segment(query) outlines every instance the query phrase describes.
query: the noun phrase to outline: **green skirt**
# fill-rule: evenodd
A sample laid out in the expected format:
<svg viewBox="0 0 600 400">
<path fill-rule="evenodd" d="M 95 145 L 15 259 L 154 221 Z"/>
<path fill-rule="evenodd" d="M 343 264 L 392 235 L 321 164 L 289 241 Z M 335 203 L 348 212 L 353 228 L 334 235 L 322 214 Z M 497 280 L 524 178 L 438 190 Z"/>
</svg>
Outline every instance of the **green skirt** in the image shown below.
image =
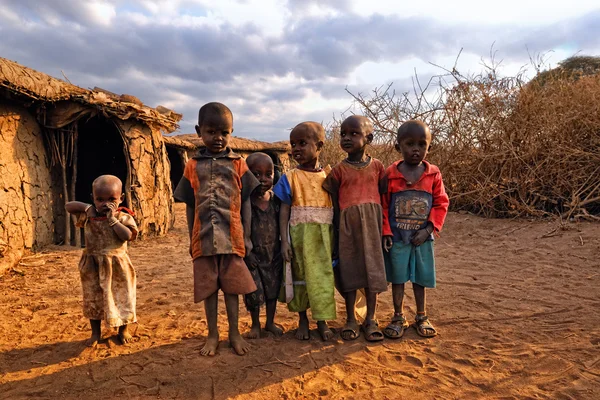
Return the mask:
<svg viewBox="0 0 600 400">
<path fill-rule="evenodd" d="M 294 297 L 288 305 L 288 309 L 293 312 L 302 312 L 310 308 L 313 319 L 319 321 L 336 320 L 336 306 L 334 296 L 334 275 L 332 265 L 333 228 L 331 224 L 304 223 L 290 227 L 291 244 L 293 249 L 292 270 Z M 280 294 L 280 301 L 285 302 L 285 293 L 283 289 Z M 286 288 L 284 282 L 281 289 Z"/>
</svg>

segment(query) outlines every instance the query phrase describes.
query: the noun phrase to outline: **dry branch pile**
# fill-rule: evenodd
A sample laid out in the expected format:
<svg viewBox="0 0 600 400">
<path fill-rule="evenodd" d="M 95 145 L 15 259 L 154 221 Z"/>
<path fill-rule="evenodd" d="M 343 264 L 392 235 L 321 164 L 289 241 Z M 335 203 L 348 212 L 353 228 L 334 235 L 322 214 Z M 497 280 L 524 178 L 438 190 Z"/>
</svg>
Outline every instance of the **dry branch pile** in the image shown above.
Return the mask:
<svg viewBox="0 0 600 400">
<path fill-rule="evenodd" d="M 370 152 L 388 165 L 400 156 L 392 149 L 397 128 L 401 122 L 411 118 L 420 118 L 430 125 L 434 138 L 429 160 L 441 167 L 453 210 L 465 210 L 490 217 L 535 216 L 560 215 L 564 217 L 581 217 L 600 220 L 600 75 L 577 75 L 577 79 L 565 79 L 564 74 L 546 74 L 543 81 L 534 80 L 527 84 L 522 74 L 515 77 L 501 77 L 496 71 L 496 64 L 492 63 L 481 74 L 462 76 L 454 68 L 443 75 L 434 77 L 423 87 L 416 79 L 413 92 L 397 95 L 390 86 L 376 89 L 371 95 L 351 94 L 366 116 L 373 120 L 376 128 L 376 143 Z M 329 130 L 330 138 L 334 139 L 335 130 Z"/>
</svg>

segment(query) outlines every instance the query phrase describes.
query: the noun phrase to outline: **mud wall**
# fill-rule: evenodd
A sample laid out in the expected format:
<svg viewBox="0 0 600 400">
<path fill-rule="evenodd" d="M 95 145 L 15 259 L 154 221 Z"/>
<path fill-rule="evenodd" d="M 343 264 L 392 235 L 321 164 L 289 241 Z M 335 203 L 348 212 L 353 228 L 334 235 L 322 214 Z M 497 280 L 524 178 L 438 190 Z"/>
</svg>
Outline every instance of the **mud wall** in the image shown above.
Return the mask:
<svg viewBox="0 0 600 400">
<path fill-rule="evenodd" d="M 174 223 L 173 196 L 170 179 L 170 166 L 167 154 L 160 131 L 152 129 L 145 125 L 129 121 L 121 124 L 127 144 L 131 165 L 131 196 L 132 208 L 136 214 L 135 218 L 142 236 L 151 234 L 164 235 Z"/>
<path fill-rule="evenodd" d="M 51 180 L 42 132 L 36 120 L 25 108 L 0 100 L 0 273 L 15 265 L 25 252 L 53 243 L 53 224 Z"/>
</svg>

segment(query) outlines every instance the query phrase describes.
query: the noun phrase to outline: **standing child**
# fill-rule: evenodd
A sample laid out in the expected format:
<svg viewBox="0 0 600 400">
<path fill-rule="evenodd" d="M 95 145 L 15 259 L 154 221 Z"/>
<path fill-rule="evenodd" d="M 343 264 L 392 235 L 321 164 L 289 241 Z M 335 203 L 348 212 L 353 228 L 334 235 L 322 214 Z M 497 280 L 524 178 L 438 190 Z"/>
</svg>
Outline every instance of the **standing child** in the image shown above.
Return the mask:
<svg viewBox="0 0 600 400">
<path fill-rule="evenodd" d="M 415 325 L 418 334 L 424 337 L 433 337 L 438 333 L 430 322 L 426 313 L 426 305 L 425 288 L 435 288 L 435 265 L 433 247 L 433 233 L 441 230 L 448 210 L 449 200 L 445 191 L 440 171 L 436 166 L 424 161 L 431 142 L 431 134 L 427 125 L 420 121 L 411 120 L 402 124 L 398 130 L 396 148 L 402 155 L 403 159 L 392 164 L 386 171 L 387 191 L 382 197 L 384 216 L 384 247 L 388 254 L 386 258 L 386 270 L 387 280 L 392 283 L 394 308 L 395 312 L 390 324 L 383 331 L 387 337 L 394 339 L 400 338 L 409 325 L 403 313 L 404 292 L 405 282 L 412 281 L 417 310 Z"/>
<path fill-rule="evenodd" d="M 334 279 L 332 265 L 333 226 L 333 209 L 330 195 L 321 187 L 330 169 L 322 168 L 317 159 L 325 140 L 324 128 L 316 122 L 304 122 L 297 125 L 290 133 L 290 142 L 292 149 L 292 155 L 298 166 L 284 174 L 274 188 L 275 195 L 282 201 L 280 212 L 281 247 L 283 259 L 292 262 L 293 298 L 288 304 L 289 311 L 299 312 L 299 325 L 295 337 L 300 340 L 308 340 L 310 336 L 307 309 L 311 308 L 313 318 L 317 320 L 318 331 L 324 341 L 333 338 L 333 333 L 325 322 L 336 318 L 336 310 L 334 296 Z"/>
<path fill-rule="evenodd" d="M 246 263 L 251 273 L 257 288 L 255 292 L 245 295 L 245 304 L 252 317 L 252 327 L 247 337 L 251 339 L 259 338 L 261 330 L 259 315 L 260 311 L 260 306 L 266 303 L 266 322 L 265 329 L 276 336 L 280 336 L 284 333 L 274 322 L 277 300 L 281 285 L 283 264 L 280 249 L 279 218 L 279 202 L 272 191 L 274 175 L 274 165 L 272 159 L 267 154 L 258 152 L 248 156 L 246 160 L 249 169 L 260 182 L 260 186 L 253 193 L 251 197 L 252 213 L 251 231 L 252 251 L 246 257 Z"/>
<path fill-rule="evenodd" d="M 377 301 L 377 294 L 383 292 L 387 289 L 381 237 L 382 229 L 382 213 L 380 187 L 383 181 L 385 168 L 381 162 L 365 154 L 366 147 L 373 139 L 373 126 L 368 118 L 361 116 L 350 116 L 341 123 L 340 146 L 349 155 L 346 159 L 335 166 L 323 184 L 323 188 L 331 194 L 334 203 L 339 261 L 338 287 L 344 296 L 346 305 L 347 321 L 341 333 L 343 340 L 353 340 L 359 337 L 358 325 L 355 316 L 355 303 L 358 289 L 365 289 L 367 301 L 367 314 L 362 328 L 368 341 L 383 341 L 383 336 L 374 317 Z"/>
<path fill-rule="evenodd" d="M 127 253 L 127 242 L 135 239 L 137 235 L 137 226 L 129 210 L 117 207 L 123 202 L 122 185 L 120 179 L 112 175 L 102 175 L 94 180 L 92 187 L 93 205 L 77 201 L 67 202 L 66 211 L 77 216 L 76 227 L 84 227 L 85 239 L 85 247 L 79 265 L 79 269 L 83 294 L 83 315 L 90 320 L 92 334 L 88 342 L 89 346 L 94 347 L 101 339 L 101 321 L 104 320 L 110 327 L 118 327 L 118 336 L 122 344 L 128 343 L 132 338 L 128 330 L 129 325 L 136 322 L 136 273 Z"/>
<path fill-rule="evenodd" d="M 206 147 L 198 155 L 189 160 L 185 167 L 184 174 L 174 193 L 175 198 L 186 203 L 186 214 L 190 239 L 190 253 L 193 259 L 194 287 L 194 299 L 196 303 L 204 301 L 209 333 L 205 346 L 201 350 L 201 355 L 211 356 L 216 354 L 219 338 L 217 323 L 218 309 L 218 289 L 223 290 L 229 325 L 229 341 L 236 353 L 240 355 L 246 354 L 249 349 L 247 344 L 240 335 L 238 327 L 239 295 L 251 293 L 257 288 L 243 259 L 252 249 L 250 238 L 251 214 L 250 194 L 260 183 L 249 170 L 245 161 L 227 146 L 233 129 L 233 116 L 229 108 L 220 103 L 212 102 L 199 109 L 198 125 L 194 128 Z"/>
</svg>

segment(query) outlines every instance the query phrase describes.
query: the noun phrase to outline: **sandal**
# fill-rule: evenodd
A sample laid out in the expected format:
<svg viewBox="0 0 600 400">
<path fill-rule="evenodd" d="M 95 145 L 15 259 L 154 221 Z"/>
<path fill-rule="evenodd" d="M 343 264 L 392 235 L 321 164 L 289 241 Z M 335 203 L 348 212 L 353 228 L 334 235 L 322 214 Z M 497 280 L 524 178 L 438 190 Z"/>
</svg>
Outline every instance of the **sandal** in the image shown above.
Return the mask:
<svg viewBox="0 0 600 400">
<path fill-rule="evenodd" d="M 368 321 L 370 322 L 365 321 L 361 326 L 361 330 L 364 332 L 366 340 L 370 342 L 375 342 L 380 341 L 384 339 L 384 335 L 381 331 L 378 326 L 378 322 L 374 320 Z"/>
<path fill-rule="evenodd" d="M 360 335 L 359 327 L 358 326 L 356 322 L 350 323 L 349 325 L 348 321 L 345 326 L 342 328 L 341 332 L 341 336 L 343 340 L 347 340 L 348 341 L 357 339 Z M 348 338 L 344 338 L 344 334 L 350 334 Z"/>
<path fill-rule="evenodd" d="M 403 335 L 406 330 L 410 325 L 406 319 L 403 314 L 394 314 L 394 315 L 390 323 L 384 328 L 383 335 L 390 339 L 400 339 Z M 395 334 L 389 333 L 390 331 Z M 400 322 L 400 324 L 397 323 Z"/>
<path fill-rule="evenodd" d="M 428 316 L 424 315 L 417 315 L 415 318 L 415 328 L 418 334 L 423 337 L 428 338 L 433 337 L 437 335 L 437 331 L 429 321 Z M 431 333 L 427 333 L 428 330 Z"/>
</svg>

